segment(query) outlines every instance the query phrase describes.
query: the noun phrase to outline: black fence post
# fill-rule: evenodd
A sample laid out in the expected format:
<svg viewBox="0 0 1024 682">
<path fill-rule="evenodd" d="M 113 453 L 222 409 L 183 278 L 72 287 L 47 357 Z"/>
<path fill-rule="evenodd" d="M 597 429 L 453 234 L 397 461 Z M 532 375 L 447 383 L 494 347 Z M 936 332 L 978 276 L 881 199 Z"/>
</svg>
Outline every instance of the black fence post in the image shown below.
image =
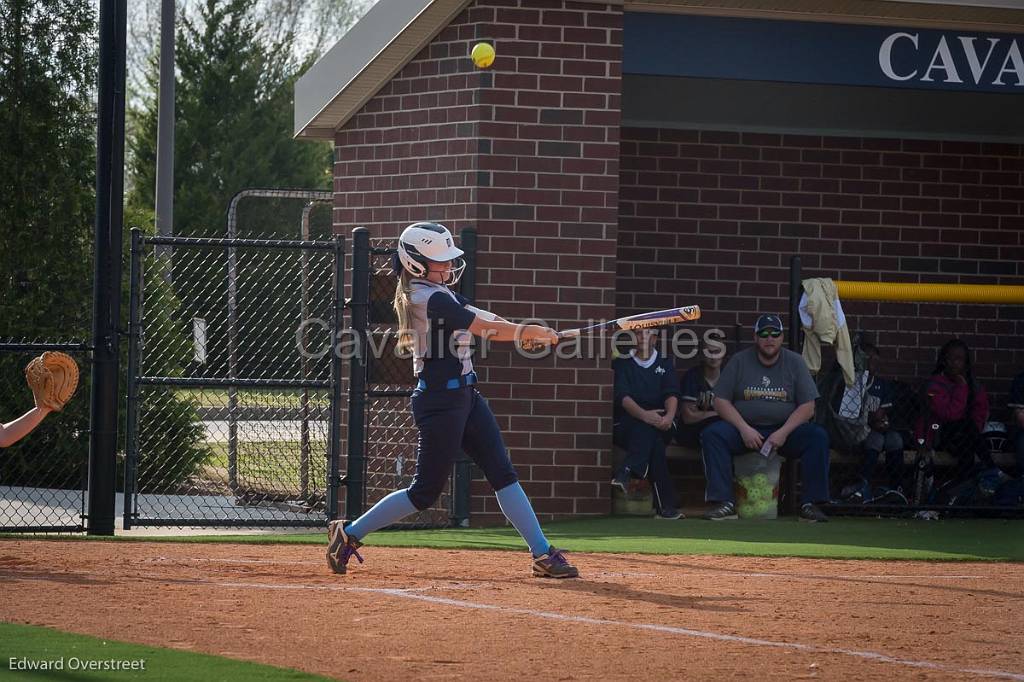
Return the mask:
<svg viewBox="0 0 1024 682">
<path fill-rule="evenodd" d="M 330 342 L 331 361 L 330 368 L 330 422 L 329 426 L 327 508 L 328 520 L 338 519 L 341 443 L 342 361 L 337 342 L 343 326 L 345 254 L 344 237 L 337 235 L 334 239 L 333 292 L 332 318 Z"/>
<path fill-rule="evenodd" d="M 123 530 L 131 530 L 134 509 L 135 489 L 138 460 L 138 436 L 139 386 L 138 382 L 141 345 L 141 313 L 143 280 L 142 257 L 144 242 L 140 229 L 134 227 L 131 231 L 130 272 L 129 287 L 130 291 L 129 306 L 129 344 L 127 378 L 127 386 L 125 462 L 123 499 Z"/>
<path fill-rule="evenodd" d="M 238 372 L 237 332 L 238 328 L 237 296 L 238 276 L 237 249 L 231 246 L 236 235 L 229 234 L 228 240 L 226 273 L 227 279 L 227 326 L 228 348 L 228 379 L 238 379 Z M 227 463 L 228 485 L 233 494 L 238 492 L 238 424 L 239 410 L 238 387 L 232 384 L 227 387 L 228 407 L 227 413 L 228 429 Z"/>
<path fill-rule="evenodd" d="M 801 328 L 799 312 L 799 303 L 802 292 L 802 272 L 800 256 L 792 256 L 790 260 L 789 299 L 789 331 L 787 340 L 789 349 L 798 353 L 802 351 L 801 336 Z"/>
<path fill-rule="evenodd" d="M 90 409 L 90 439 L 88 485 L 88 535 L 113 535 L 116 488 L 117 404 L 119 369 L 119 337 L 120 285 L 123 214 L 124 118 L 126 39 L 126 0 L 104 0 L 100 3 L 96 188 L 96 215 L 95 224 L 96 246 L 94 276 L 92 387 Z"/>
<path fill-rule="evenodd" d="M 789 295 L 789 328 L 787 343 L 789 349 L 797 353 L 801 352 L 801 328 L 799 312 L 799 304 L 802 288 L 801 260 L 799 256 L 793 255 L 790 260 Z M 785 458 L 783 476 L 785 483 L 781 512 L 786 515 L 794 515 L 797 511 L 797 474 L 798 470 L 797 460 L 790 458 Z"/>
<path fill-rule="evenodd" d="M 359 227 L 352 230 L 353 250 L 351 312 L 351 327 L 353 332 L 354 352 L 350 360 L 348 443 L 345 481 L 346 485 L 346 518 L 354 519 L 361 515 L 364 507 L 365 493 L 365 421 L 367 368 L 366 359 L 369 297 L 370 241 L 368 228 Z"/>
<path fill-rule="evenodd" d="M 460 527 L 469 527 L 471 499 L 472 462 L 465 453 L 460 451 L 459 455 L 454 464 L 454 478 L 452 525 Z M 477 254 L 477 231 L 473 228 L 465 228 L 460 233 L 460 241 L 466 263 L 466 267 L 460 282 L 460 291 L 462 295 L 471 301 L 475 301 Z"/>
</svg>

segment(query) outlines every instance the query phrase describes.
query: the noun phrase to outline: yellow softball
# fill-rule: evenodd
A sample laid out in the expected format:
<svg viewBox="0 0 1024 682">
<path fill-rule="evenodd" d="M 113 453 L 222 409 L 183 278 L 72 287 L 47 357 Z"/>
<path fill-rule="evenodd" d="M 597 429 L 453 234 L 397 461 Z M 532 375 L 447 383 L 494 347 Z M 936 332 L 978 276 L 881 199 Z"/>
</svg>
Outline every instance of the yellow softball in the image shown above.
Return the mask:
<svg viewBox="0 0 1024 682">
<path fill-rule="evenodd" d="M 482 69 L 490 67 L 493 63 L 495 58 L 495 51 L 493 45 L 483 42 L 475 44 L 471 52 L 471 58 L 476 67 Z"/>
</svg>

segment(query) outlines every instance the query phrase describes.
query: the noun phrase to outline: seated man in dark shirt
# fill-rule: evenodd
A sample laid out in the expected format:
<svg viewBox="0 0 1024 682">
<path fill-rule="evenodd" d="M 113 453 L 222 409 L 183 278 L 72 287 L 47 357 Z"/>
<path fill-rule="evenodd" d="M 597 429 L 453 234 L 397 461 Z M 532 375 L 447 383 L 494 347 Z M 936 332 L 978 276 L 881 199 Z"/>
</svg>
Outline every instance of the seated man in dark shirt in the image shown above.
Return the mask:
<svg viewBox="0 0 1024 682">
<path fill-rule="evenodd" d="M 638 346 L 629 356 L 616 359 L 613 363 L 614 376 L 614 442 L 628 452 L 623 464 L 614 474 L 612 484 L 625 492 L 632 477 L 649 479 L 652 487 L 656 518 L 669 519 L 681 519 L 678 500 L 668 469 L 666 457 L 666 444 L 670 437 L 678 403 L 679 389 L 677 375 L 671 358 L 661 357 L 655 347 L 658 331 L 645 329 L 639 333 Z"/>
</svg>

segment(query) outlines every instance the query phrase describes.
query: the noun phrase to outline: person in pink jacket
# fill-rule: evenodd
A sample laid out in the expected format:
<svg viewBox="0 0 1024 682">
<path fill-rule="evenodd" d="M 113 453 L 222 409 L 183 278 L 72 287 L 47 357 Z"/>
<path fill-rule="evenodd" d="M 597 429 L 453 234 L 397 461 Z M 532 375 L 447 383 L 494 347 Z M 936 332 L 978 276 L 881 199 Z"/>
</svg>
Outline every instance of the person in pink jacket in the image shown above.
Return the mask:
<svg viewBox="0 0 1024 682">
<path fill-rule="evenodd" d="M 966 467 L 972 467 L 978 461 L 986 468 L 993 467 L 991 453 L 986 440 L 981 436 L 989 413 L 989 400 L 984 387 L 974 379 L 970 350 L 964 342 L 958 339 L 952 339 L 943 345 L 939 352 L 936 367 L 926 385 L 926 391 L 924 413 L 917 425 L 916 433 L 919 445 L 923 441 L 924 447 L 945 450 L 956 457 Z"/>
</svg>

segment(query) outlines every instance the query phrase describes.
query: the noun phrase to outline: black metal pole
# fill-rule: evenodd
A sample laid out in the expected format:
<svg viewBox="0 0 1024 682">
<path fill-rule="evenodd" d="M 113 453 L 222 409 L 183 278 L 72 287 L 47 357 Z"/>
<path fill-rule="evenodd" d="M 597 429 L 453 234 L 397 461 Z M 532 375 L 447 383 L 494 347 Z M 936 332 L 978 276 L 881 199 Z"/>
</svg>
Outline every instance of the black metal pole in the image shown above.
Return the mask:
<svg viewBox="0 0 1024 682">
<path fill-rule="evenodd" d="M 471 508 L 471 499 L 472 461 L 461 450 L 454 464 L 454 482 L 452 520 L 452 524 L 457 527 L 469 527 Z M 466 267 L 460 282 L 460 291 L 462 295 L 471 301 L 475 301 L 477 253 L 477 231 L 472 228 L 465 228 L 460 233 L 460 245 L 465 254 Z"/>
<path fill-rule="evenodd" d="M 227 325 L 228 347 L 228 379 L 238 378 L 237 335 L 238 328 L 237 315 L 237 286 L 238 272 L 236 247 L 230 246 L 227 250 Z M 238 493 L 238 473 L 237 468 L 238 456 L 238 422 L 239 404 L 237 387 L 233 385 L 228 387 L 228 420 L 227 470 L 229 487 L 233 493 Z M 236 235 L 229 232 L 229 240 Z"/>
<path fill-rule="evenodd" d="M 334 344 L 343 325 L 345 255 L 344 238 L 340 235 L 335 237 L 334 265 L 333 278 L 332 333 L 329 340 L 331 344 L 330 385 L 330 417 L 328 441 L 328 455 L 327 508 L 328 520 L 338 519 L 340 477 L 342 390 L 342 363 L 341 356 Z"/>
<path fill-rule="evenodd" d="M 158 94 L 158 126 L 157 137 L 155 207 L 157 233 L 163 236 L 173 236 L 174 140 L 175 97 L 175 0 L 161 0 L 160 21 L 160 44 Z M 155 253 L 159 257 L 166 257 L 169 261 L 174 250 L 170 246 L 156 247 Z M 173 267 L 168 267 L 164 273 L 165 279 L 171 283 Z"/>
<path fill-rule="evenodd" d="M 801 352 L 801 328 L 798 308 L 802 287 L 801 260 L 799 256 L 793 255 L 790 260 L 789 286 L 788 333 L 787 340 L 789 349 L 797 353 Z M 794 515 L 797 511 L 797 498 L 798 494 L 797 479 L 797 467 L 795 459 L 787 458 L 784 464 L 784 478 L 786 482 L 784 489 L 781 512 L 786 515 Z"/>
<path fill-rule="evenodd" d="M 802 291 L 802 272 L 800 256 L 792 256 L 790 260 L 789 305 L 789 322 L 788 345 L 789 349 L 795 352 L 801 352 L 801 329 L 799 313 L 799 303 Z"/>
<path fill-rule="evenodd" d="M 88 490 L 88 535 L 113 535 L 114 527 L 119 357 L 119 338 L 121 236 L 123 216 L 123 172 L 126 0 L 100 0 L 96 189 L 95 252 L 93 324 L 93 352 Z"/>
<path fill-rule="evenodd" d="M 364 226 L 353 229 L 353 274 L 351 304 L 351 322 L 355 351 L 350 361 L 348 444 L 345 481 L 346 485 L 346 518 L 354 519 L 361 515 L 364 507 L 365 493 L 364 481 L 365 455 L 366 359 L 369 294 L 369 261 L 370 255 L 369 232 Z"/>
<path fill-rule="evenodd" d="M 134 227 L 131 231 L 130 287 L 129 310 L 129 341 L 127 387 L 124 490 L 123 495 L 123 530 L 131 530 L 134 508 L 136 475 L 138 462 L 138 432 L 139 394 L 138 373 L 141 345 L 142 262 L 143 243 L 141 230 Z"/>
<path fill-rule="evenodd" d="M 309 495 L 310 430 L 309 388 L 303 388 L 300 397 L 300 499 L 307 500 Z M 304 324 L 309 317 L 310 294 L 309 289 L 309 250 L 300 250 L 300 282 L 301 296 L 300 321 Z M 310 232 L 309 226 L 311 210 L 315 204 L 311 201 L 304 206 L 301 214 L 300 237 L 303 241 L 308 241 Z M 309 378 L 309 358 L 307 352 L 302 352 L 300 360 L 300 374 L 303 381 Z M 303 350 L 308 347 L 308 331 L 305 324 L 302 328 L 301 341 Z M 333 283 L 336 289 L 338 283 L 335 279 Z M 336 317 L 332 310 L 332 318 Z"/>
</svg>

